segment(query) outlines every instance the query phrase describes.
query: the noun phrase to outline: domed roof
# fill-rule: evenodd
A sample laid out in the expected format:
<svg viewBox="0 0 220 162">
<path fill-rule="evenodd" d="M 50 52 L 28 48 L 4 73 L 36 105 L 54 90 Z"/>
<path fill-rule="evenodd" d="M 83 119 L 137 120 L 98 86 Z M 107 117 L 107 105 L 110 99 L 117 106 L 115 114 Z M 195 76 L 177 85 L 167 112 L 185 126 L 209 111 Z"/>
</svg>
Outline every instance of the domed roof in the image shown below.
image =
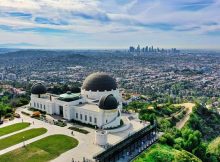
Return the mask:
<svg viewBox="0 0 220 162">
<path fill-rule="evenodd" d="M 106 73 L 96 72 L 98 73 L 94 73 L 88 76 L 83 83 L 82 89 L 88 91 L 106 91 L 104 90 L 108 91 L 115 90 L 117 89 L 117 84 L 115 80 L 116 79 L 114 79 Z"/>
<path fill-rule="evenodd" d="M 59 100 L 70 102 L 73 101 L 80 99 L 80 93 L 71 93 L 70 91 L 66 92 L 68 93 L 62 94 L 59 96 Z"/>
<path fill-rule="evenodd" d="M 31 91 L 31 93 L 34 94 L 44 94 L 48 91 L 46 91 L 46 87 L 41 83 L 36 83 L 32 86 Z"/>
<path fill-rule="evenodd" d="M 117 109 L 118 105 L 118 102 L 116 98 L 111 94 L 110 95 L 106 95 L 102 96 L 99 102 L 99 108 L 101 109 L 108 110 Z"/>
</svg>

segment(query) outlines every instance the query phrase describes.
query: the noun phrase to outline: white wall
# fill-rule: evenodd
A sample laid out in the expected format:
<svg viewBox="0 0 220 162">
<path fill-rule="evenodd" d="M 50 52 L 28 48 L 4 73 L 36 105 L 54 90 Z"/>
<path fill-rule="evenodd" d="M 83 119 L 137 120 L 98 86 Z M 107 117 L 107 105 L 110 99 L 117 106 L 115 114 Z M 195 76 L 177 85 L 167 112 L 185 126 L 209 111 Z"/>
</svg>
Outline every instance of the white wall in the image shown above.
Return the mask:
<svg viewBox="0 0 220 162">
<path fill-rule="evenodd" d="M 118 89 L 114 90 L 108 91 L 95 91 L 97 92 L 91 91 L 81 90 L 81 94 L 87 98 L 95 100 L 99 100 L 102 96 L 112 94 L 115 96 L 118 101 L 118 102 L 122 102 L 122 98 L 120 94 Z"/>
<path fill-rule="evenodd" d="M 107 119 L 107 123 L 111 121 L 118 116 L 118 110 L 106 110 L 94 111 L 86 109 L 81 108 L 76 106 L 81 102 L 81 103 L 85 103 L 85 99 L 84 98 L 71 102 L 67 102 L 61 101 L 53 97 L 51 101 L 47 98 L 41 97 L 43 98 L 38 98 L 38 95 L 33 95 L 32 93 L 31 98 L 31 107 L 33 107 L 39 110 L 45 111 L 49 114 L 55 114 L 59 115 L 60 113 L 59 106 L 63 106 L 63 118 L 69 120 L 73 119 L 76 120 L 86 123 L 94 125 L 96 125 L 100 127 L 104 124 L 106 124 Z M 105 128 L 110 127 L 116 127 L 120 125 L 120 117 L 117 118 L 117 119 L 110 123 L 104 126 Z M 115 94 L 119 95 L 119 91 L 114 91 Z M 78 118 L 76 118 L 76 113 L 78 113 Z M 80 119 L 80 114 L 82 115 L 82 119 Z M 100 92 L 96 97 L 101 94 Z M 90 120 L 90 116 L 92 120 L 91 122 Z M 87 115 L 87 119 L 86 121 L 86 117 Z M 96 117 L 96 121 L 95 123 L 95 119 Z M 34 105 L 35 102 L 35 107 Z"/>
</svg>

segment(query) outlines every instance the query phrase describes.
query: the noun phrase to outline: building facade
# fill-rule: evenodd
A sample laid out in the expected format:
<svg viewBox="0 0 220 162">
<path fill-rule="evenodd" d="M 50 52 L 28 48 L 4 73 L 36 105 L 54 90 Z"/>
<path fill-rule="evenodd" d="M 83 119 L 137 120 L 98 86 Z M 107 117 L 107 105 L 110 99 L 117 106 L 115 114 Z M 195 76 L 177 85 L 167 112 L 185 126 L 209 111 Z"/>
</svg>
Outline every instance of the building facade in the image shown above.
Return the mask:
<svg viewBox="0 0 220 162">
<path fill-rule="evenodd" d="M 68 92 L 59 96 L 57 95 L 47 93 L 46 88 L 42 83 L 37 83 L 32 86 L 31 93 L 31 97 L 30 106 L 34 108 L 45 112 L 51 115 L 59 115 L 63 118 L 69 120 L 75 120 L 83 123 L 95 125 L 100 128 L 112 128 L 120 126 L 121 120 L 121 116 L 122 102 L 121 95 L 119 92 L 116 81 L 106 73 L 93 73 L 86 78 L 81 88 L 81 93 L 74 93 Z"/>
</svg>

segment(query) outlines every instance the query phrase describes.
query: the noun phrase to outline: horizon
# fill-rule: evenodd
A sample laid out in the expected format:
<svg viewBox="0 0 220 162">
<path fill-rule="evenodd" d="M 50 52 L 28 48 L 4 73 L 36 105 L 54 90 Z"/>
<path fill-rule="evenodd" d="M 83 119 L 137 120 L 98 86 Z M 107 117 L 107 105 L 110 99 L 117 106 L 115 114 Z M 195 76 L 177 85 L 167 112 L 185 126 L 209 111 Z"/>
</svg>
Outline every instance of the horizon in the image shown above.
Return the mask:
<svg viewBox="0 0 220 162">
<path fill-rule="evenodd" d="M 41 51 L 46 50 L 52 51 L 55 50 L 62 51 L 63 49 L 63 51 L 80 50 L 91 50 L 91 51 L 95 50 L 99 51 L 106 50 L 119 50 L 124 51 L 129 50 L 129 46 L 126 48 L 27 48 L 11 47 L 1 47 L 0 45 L 0 49 L 17 50 L 43 50 Z M 214 51 L 219 52 L 220 50 L 220 49 L 208 48 L 177 48 L 177 50 L 186 51 L 200 51 L 198 50 L 207 51 Z M 168 48 L 163 48 L 168 50 L 171 49 L 172 49 L 172 47 Z M 157 47 L 159 48 L 161 49 L 161 47 Z M 154 46 L 156 47 L 158 46 Z M 175 48 L 174 46 L 173 48 Z"/>
<path fill-rule="evenodd" d="M 147 44 L 162 48 L 193 49 L 200 49 L 219 50 L 220 34 L 219 14 L 220 0 L 185 0 L 180 2 L 173 0 L 166 2 L 158 0 L 151 0 L 147 1 L 137 0 L 77 0 L 55 1 L 51 0 L 29 1 L 22 0 L 18 1 L 8 0 L 2 0 L 0 3 L 1 12 L 0 10 L 0 33 L 2 37 L 0 39 L 0 48 L 45 49 L 126 49 L 130 46 L 143 45 Z"/>
</svg>

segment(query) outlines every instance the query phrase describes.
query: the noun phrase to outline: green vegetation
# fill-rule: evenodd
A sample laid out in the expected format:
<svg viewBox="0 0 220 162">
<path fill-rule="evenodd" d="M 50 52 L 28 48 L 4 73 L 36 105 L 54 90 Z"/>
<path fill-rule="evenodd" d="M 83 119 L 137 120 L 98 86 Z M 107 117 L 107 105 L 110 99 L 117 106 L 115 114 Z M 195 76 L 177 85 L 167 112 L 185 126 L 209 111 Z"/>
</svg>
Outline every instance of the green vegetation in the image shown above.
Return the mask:
<svg viewBox="0 0 220 162">
<path fill-rule="evenodd" d="M 206 156 L 209 156 L 212 161 L 220 161 L 220 136 L 215 139 L 208 145 L 207 152 L 208 155 Z"/>
<path fill-rule="evenodd" d="M 88 134 L 89 132 L 89 131 L 79 128 L 72 126 L 67 129 L 70 129 L 84 134 Z"/>
<path fill-rule="evenodd" d="M 0 139 L 0 150 L 2 150 L 9 147 L 22 142 L 38 136 L 43 134 L 47 132 L 47 129 L 43 128 L 34 128 L 36 129 L 32 129 L 21 132 L 10 136 L 2 139 Z"/>
<path fill-rule="evenodd" d="M 195 104 L 197 105 L 193 108 L 193 112 L 191 115 L 189 120 L 187 124 L 187 127 L 191 128 L 191 129 L 200 131 L 204 140 L 212 140 L 220 135 L 220 116 L 218 113 L 208 109 L 203 106 L 199 104 Z"/>
<path fill-rule="evenodd" d="M 67 126 L 67 123 L 61 120 L 57 120 L 59 121 L 55 121 L 54 124 L 58 126 L 63 127 Z"/>
<path fill-rule="evenodd" d="M 0 101 L 0 122 L 2 118 L 3 117 L 7 114 L 12 113 L 12 108 L 9 106 L 8 101 L 8 97 L 5 96 L 1 98 Z"/>
<path fill-rule="evenodd" d="M 175 127 L 177 122 L 185 116 L 187 110 L 180 106 L 177 107 L 172 104 L 165 104 L 147 103 L 136 101 L 130 104 L 125 108 L 128 110 L 132 110 L 139 113 L 139 119 L 146 120 L 152 122 L 156 119 L 158 126 L 158 131 L 164 132 L 163 136 L 159 138 L 160 147 L 166 147 L 174 149 L 179 152 L 175 156 L 171 156 L 172 152 L 170 153 L 166 152 L 166 150 L 157 148 L 158 149 L 154 149 L 154 153 L 152 156 L 148 155 L 149 156 L 141 155 L 138 161 L 151 161 L 150 157 L 156 161 L 175 161 L 175 157 L 179 157 L 178 158 L 186 156 L 186 157 L 190 154 L 192 154 L 200 159 L 205 162 L 217 162 L 219 155 L 211 151 L 207 149 L 209 141 L 219 136 L 220 132 L 220 115 L 214 111 L 210 110 L 203 106 L 199 104 L 195 104 L 195 105 L 189 119 L 183 128 L 180 130 Z M 209 145 L 209 148 L 214 146 L 214 145 Z M 214 143 L 217 143 L 216 140 Z"/>
<path fill-rule="evenodd" d="M 159 105 L 155 103 L 149 103 L 137 101 L 133 101 L 135 102 L 131 102 L 127 107 L 124 108 L 127 110 L 131 110 L 137 112 L 139 112 L 139 117 L 140 119 L 145 121 L 149 121 L 152 123 L 156 120 L 158 124 L 158 129 L 161 131 L 165 131 L 169 128 L 175 126 L 178 121 L 182 118 L 183 118 L 186 113 L 186 110 L 181 106 L 175 106 L 172 104 L 167 104 Z"/>
<path fill-rule="evenodd" d="M 63 135 L 51 135 L 53 136 L 49 136 L 37 141 L 30 144 L 25 147 L 17 149 L 5 154 L 0 156 L 0 161 L 3 162 L 46 162 L 51 160 L 57 157 L 63 153 L 77 146 L 79 142 L 75 139 L 71 137 Z"/>
<path fill-rule="evenodd" d="M 70 83 L 63 84 L 59 84 L 53 85 L 53 87 L 48 88 L 48 89 L 47 91 L 53 94 L 62 94 L 68 92 L 66 91 L 71 91 L 73 93 L 80 93 L 81 91 L 82 90 L 78 87 L 81 87 L 81 84 L 78 82 L 74 82 L 74 83 L 72 82 L 68 82 Z"/>
<path fill-rule="evenodd" d="M 11 125 L 1 128 L 0 129 L 0 136 L 1 136 L 11 133 L 21 130 L 29 126 L 30 124 L 31 123 L 24 122 L 22 123 L 18 123 Z"/>
<path fill-rule="evenodd" d="M 10 97 L 10 95 L 6 93 L 5 95 L 4 93 L 4 96 L 0 98 L 0 122 L 2 119 L 2 117 L 6 118 L 10 118 L 8 119 L 13 120 L 14 118 L 13 114 L 15 110 L 14 108 L 25 105 L 29 103 L 29 100 L 27 98 L 20 96 L 16 98 L 14 98 Z"/>
<path fill-rule="evenodd" d="M 201 162 L 201 160 L 197 158 L 197 157 L 190 153 L 184 150 L 177 150 L 169 146 L 159 144 L 155 144 L 148 150 L 143 153 L 137 158 L 133 161 L 136 162 Z"/>
<path fill-rule="evenodd" d="M 175 148 L 176 149 L 181 150 L 183 149 L 188 151 L 192 153 L 205 162 L 213 162 L 217 161 L 216 155 L 214 152 L 210 152 L 210 149 L 207 149 L 208 144 L 209 140 L 213 139 L 218 136 L 219 136 L 220 132 L 220 123 L 219 118 L 220 118 L 219 114 L 216 113 L 211 110 L 209 110 L 203 106 L 198 104 L 196 104 L 190 117 L 190 118 L 184 128 L 180 130 L 173 128 L 168 129 L 163 136 L 159 139 L 160 143 L 168 145 Z M 212 145 L 208 146 L 212 148 Z"/>
<path fill-rule="evenodd" d="M 16 108 L 16 107 L 20 107 L 24 105 L 27 105 L 29 103 L 29 99 L 27 97 L 19 96 L 19 97 L 11 99 L 10 103 L 11 107 Z"/>
</svg>

